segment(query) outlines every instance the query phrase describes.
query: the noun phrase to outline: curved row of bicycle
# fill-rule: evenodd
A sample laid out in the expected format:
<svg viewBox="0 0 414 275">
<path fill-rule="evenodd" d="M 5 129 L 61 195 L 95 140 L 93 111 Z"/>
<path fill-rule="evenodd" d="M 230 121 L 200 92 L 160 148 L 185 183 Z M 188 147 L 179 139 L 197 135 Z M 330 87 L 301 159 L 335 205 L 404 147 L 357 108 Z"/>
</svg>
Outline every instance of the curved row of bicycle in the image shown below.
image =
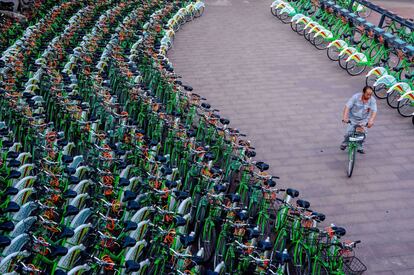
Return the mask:
<svg viewBox="0 0 414 275">
<path fill-rule="evenodd" d="M 377 27 L 363 18 L 332 1 L 321 0 L 316 4 L 307 0 L 291 1 L 290 2 L 278 0 L 271 5 L 271 12 L 283 22 L 291 25 L 293 30 L 304 37 L 319 50 L 326 50 L 330 60 L 338 62 L 339 66 L 353 76 L 366 72 L 366 84 L 373 87 L 375 95 L 381 99 L 386 99 L 389 106 L 398 110 L 399 114 L 405 117 L 412 117 L 414 122 L 414 32 L 402 26 L 398 30 L 393 22 L 382 28 Z"/>
<path fill-rule="evenodd" d="M 180 26 L 200 16 L 204 10 L 203 2 L 126 0 L 86 1 L 69 1 L 57 5 L 2 53 L 0 68 L 0 160 L 0 273 L 5 274 L 201 274 L 209 269 L 216 274 L 252 273 L 259 274 L 361 274 L 366 268 L 353 254 L 353 249 L 358 242 L 345 242 L 340 239 L 346 233 L 343 228 L 332 225 L 324 229 L 318 227 L 325 215 L 311 210 L 309 202 L 302 200 L 293 201 L 300 193 L 295 190 L 278 188 L 265 163 L 254 160 L 255 150 L 239 131 L 228 126 L 230 122 L 224 118 L 190 87 L 180 81 L 166 55 Z"/>
</svg>

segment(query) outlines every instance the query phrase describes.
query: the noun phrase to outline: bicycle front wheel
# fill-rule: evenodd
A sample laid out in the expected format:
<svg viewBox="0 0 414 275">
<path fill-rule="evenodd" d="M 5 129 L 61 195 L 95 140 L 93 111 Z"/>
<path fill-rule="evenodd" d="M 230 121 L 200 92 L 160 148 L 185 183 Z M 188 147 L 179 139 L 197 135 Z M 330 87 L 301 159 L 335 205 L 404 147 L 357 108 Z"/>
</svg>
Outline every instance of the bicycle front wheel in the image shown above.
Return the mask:
<svg viewBox="0 0 414 275">
<path fill-rule="evenodd" d="M 339 59 L 340 50 L 336 47 L 334 46 L 332 46 L 328 48 L 327 53 L 328 58 L 333 61 L 338 61 Z"/>
<path fill-rule="evenodd" d="M 350 61 L 346 63 L 346 69 L 349 75 L 354 76 L 360 75 L 365 70 L 366 66 L 367 65 L 359 65 L 355 60 L 351 59 Z"/>
<path fill-rule="evenodd" d="M 398 102 L 398 111 L 401 116 L 406 117 L 410 117 L 413 115 L 414 111 L 414 105 L 412 100 L 407 98 L 404 98 L 404 99 Z"/>
<path fill-rule="evenodd" d="M 297 243 L 297 244 L 291 247 L 289 251 L 289 255 L 293 256 L 292 262 L 289 266 L 289 272 L 291 274 L 304 275 L 310 275 L 309 271 L 311 267 L 311 263 L 309 253 L 301 243 Z"/>
<path fill-rule="evenodd" d="M 387 95 L 387 103 L 390 107 L 394 109 L 398 108 L 398 100 L 400 96 L 399 92 L 395 90 L 393 91 Z"/>
<path fill-rule="evenodd" d="M 352 175 L 355 163 L 356 148 L 354 147 L 355 148 L 350 148 L 348 154 L 347 172 L 348 177 L 351 177 Z"/>
<path fill-rule="evenodd" d="M 375 87 L 374 88 L 374 93 L 376 97 L 380 99 L 384 99 L 387 98 L 387 86 L 385 84 L 381 84 Z"/>
</svg>

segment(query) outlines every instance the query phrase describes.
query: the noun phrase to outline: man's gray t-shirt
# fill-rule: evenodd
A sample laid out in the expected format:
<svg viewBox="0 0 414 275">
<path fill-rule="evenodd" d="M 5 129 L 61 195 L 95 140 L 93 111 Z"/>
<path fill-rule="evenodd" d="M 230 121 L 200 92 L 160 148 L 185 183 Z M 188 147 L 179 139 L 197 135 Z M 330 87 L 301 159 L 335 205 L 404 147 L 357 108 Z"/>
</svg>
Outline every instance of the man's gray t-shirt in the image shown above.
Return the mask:
<svg viewBox="0 0 414 275">
<path fill-rule="evenodd" d="M 362 95 L 362 93 L 357 93 L 351 97 L 346 104 L 346 106 L 350 109 L 349 118 L 353 123 L 366 123 L 368 120 L 371 112 L 377 112 L 377 106 L 375 98 L 373 97 L 370 98 L 367 103 L 363 103 L 361 99 Z"/>
</svg>

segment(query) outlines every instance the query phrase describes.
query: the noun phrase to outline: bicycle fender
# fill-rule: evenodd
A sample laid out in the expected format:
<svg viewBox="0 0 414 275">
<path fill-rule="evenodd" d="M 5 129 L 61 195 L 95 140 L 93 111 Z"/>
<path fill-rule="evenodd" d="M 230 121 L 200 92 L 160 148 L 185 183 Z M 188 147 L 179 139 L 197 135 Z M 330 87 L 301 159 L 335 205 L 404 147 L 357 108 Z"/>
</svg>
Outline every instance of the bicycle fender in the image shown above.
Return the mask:
<svg viewBox="0 0 414 275">
<path fill-rule="evenodd" d="M 401 96 L 398 100 L 399 101 L 403 100 L 404 98 L 411 99 L 409 100 L 414 101 L 414 90 L 411 90 L 407 92 L 402 95 Z"/>
<path fill-rule="evenodd" d="M 341 40 L 336 40 L 334 41 L 330 43 L 329 42 L 328 48 L 332 46 L 334 46 L 339 49 L 342 49 L 348 47 L 348 45 L 345 41 Z"/>
<path fill-rule="evenodd" d="M 383 76 L 384 75 L 388 75 L 388 71 L 383 67 L 376 67 L 372 69 L 367 73 L 366 77 L 368 77 L 374 74 L 375 75 L 379 77 Z"/>
<path fill-rule="evenodd" d="M 295 15 L 294 15 L 291 20 L 291 22 L 296 22 L 297 24 L 297 21 L 305 17 L 307 17 L 300 13 L 299 13 Z"/>
<path fill-rule="evenodd" d="M 280 13 L 281 14 L 287 13 L 289 15 L 293 13 L 295 13 L 294 7 L 293 9 L 291 6 L 287 6 L 283 8 Z"/>
<path fill-rule="evenodd" d="M 339 56 L 343 56 L 344 54 L 351 55 L 355 53 L 356 52 L 357 52 L 356 48 L 352 47 L 347 47 L 341 51 L 339 55 Z"/>
<path fill-rule="evenodd" d="M 374 83 L 374 87 L 379 86 L 381 84 L 383 84 L 387 86 L 388 87 L 392 86 L 393 84 L 397 83 L 397 82 L 394 76 L 390 75 L 386 74 L 388 75 L 384 75 L 377 79 L 378 80 Z"/>
<path fill-rule="evenodd" d="M 350 60 L 354 60 L 358 63 L 366 62 L 367 60 L 366 56 L 365 55 L 365 54 L 358 52 L 353 54 L 347 58 L 346 62 L 349 62 Z"/>
<path fill-rule="evenodd" d="M 404 82 L 400 82 L 395 84 L 387 91 L 387 94 L 393 92 L 391 91 L 397 90 L 400 94 L 407 93 L 405 92 L 410 91 L 410 85 Z"/>
<path fill-rule="evenodd" d="M 321 36 L 325 39 L 329 39 L 333 37 L 332 31 L 331 33 L 329 30 L 323 29 L 325 30 L 322 30 L 318 31 L 316 35 L 314 36 L 316 37 Z"/>
</svg>

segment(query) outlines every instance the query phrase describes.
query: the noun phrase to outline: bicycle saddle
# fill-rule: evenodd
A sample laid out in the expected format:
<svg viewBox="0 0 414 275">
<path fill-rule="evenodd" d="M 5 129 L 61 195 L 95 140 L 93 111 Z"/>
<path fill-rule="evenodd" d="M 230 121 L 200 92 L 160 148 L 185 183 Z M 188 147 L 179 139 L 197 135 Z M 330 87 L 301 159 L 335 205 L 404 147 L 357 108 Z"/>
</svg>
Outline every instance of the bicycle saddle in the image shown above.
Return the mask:
<svg viewBox="0 0 414 275">
<path fill-rule="evenodd" d="M 274 180 L 270 179 L 267 180 L 263 183 L 267 186 L 271 187 L 275 187 L 276 186 L 276 182 Z"/>
<path fill-rule="evenodd" d="M 193 88 L 190 86 L 186 85 L 182 85 L 182 88 L 183 86 L 184 90 L 189 91 L 193 91 Z"/>
<path fill-rule="evenodd" d="M 299 191 L 294 189 L 289 188 L 286 190 L 286 194 L 294 198 L 298 197 L 299 195 Z"/>
<path fill-rule="evenodd" d="M 124 194 L 122 201 L 125 202 L 133 200 L 137 197 L 137 194 L 136 193 L 129 190 L 125 190 L 123 196 Z"/>
<path fill-rule="evenodd" d="M 323 222 L 325 220 L 326 216 L 324 214 L 316 212 L 312 212 L 312 215 L 317 217 L 314 218 L 314 219 L 319 222 Z"/>
<path fill-rule="evenodd" d="M 204 103 L 201 103 L 201 107 L 205 109 L 210 109 L 211 107 L 212 106 L 208 103 L 206 102 L 202 102 Z"/>
<path fill-rule="evenodd" d="M 280 252 L 276 252 L 275 255 L 275 261 L 279 263 L 286 263 L 291 261 L 291 258 L 289 254 Z"/>
<path fill-rule="evenodd" d="M 333 228 L 332 226 L 332 230 L 335 232 L 333 233 L 339 237 L 341 237 L 345 235 L 346 234 L 346 230 L 342 227 L 338 227 L 334 226 Z"/>
<path fill-rule="evenodd" d="M 177 227 L 186 225 L 187 221 L 186 219 L 181 216 L 176 216 L 175 218 L 174 216 L 174 221 Z"/>
<path fill-rule="evenodd" d="M 137 229 L 137 223 L 130 221 L 126 221 L 124 224 L 124 229 L 126 232 L 131 231 Z"/>
<path fill-rule="evenodd" d="M 246 210 L 241 210 L 237 212 L 236 215 L 238 219 L 242 221 L 246 221 L 249 217 L 249 215 Z"/>
<path fill-rule="evenodd" d="M 15 227 L 13 222 L 11 221 L 6 221 L 1 223 L 0 224 L 0 231 L 4 231 L 8 232 L 13 231 Z"/>
<path fill-rule="evenodd" d="M 9 131 L 9 129 L 7 128 L 3 128 L 1 129 L 0 130 L 0 134 L 1 136 L 5 136 L 8 135 Z"/>
<path fill-rule="evenodd" d="M 300 199 L 299 200 L 298 199 L 296 203 L 297 205 L 297 206 L 302 208 L 307 209 L 310 207 L 310 203 L 307 201 Z"/>
<path fill-rule="evenodd" d="M 21 177 L 21 172 L 16 170 L 12 170 L 11 172 L 10 170 L 10 173 L 7 178 L 10 179 L 17 179 Z M 20 166 L 20 162 L 19 161 L 19 165 L 15 166 L 12 167 L 16 167 Z"/>
<path fill-rule="evenodd" d="M 364 25 L 364 29 L 367 30 L 369 30 L 375 28 L 375 25 L 369 22 L 367 22 L 362 25 Z"/>
<path fill-rule="evenodd" d="M 258 238 L 260 235 L 260 231 L 256 228 L 248 228 L 246 232 L 247 232 L 247 238 L 249 239 Z"/>
<path fill-rule="evenodd" d="M 206 275 L 219 275 L 219 273 L 211 270 L 209 270 L 211 269 L 207 270 Z"/>
<path fill-rule="evenodd" d="M 66 210 L 64 214 L 64 217 L 73 216 L 79 213 L 79 209 L 76 207 L 72 205 L 68 205 L 66 208 Z"/>
<path fill-rule="evenodd" d="M 269 165 L 266 163 L 259 161 L 261 162 L 257 162 L 255 165 L 261 172 L 265 171 L 269 169 Z"/>
<path fill-rule="evenodd" d="M 123 177 L 122 176 L 119 180 L 118 185 L 120 187 L 124 187 L 129 186 L 130 182 L 129 180 Z"/>
<path fill-rule="evenodd" d="M 122 249 L 129 247 L 133 247 L 136 243 L 135 239 L 132 238 L 128 236 L 127 236 L 123 239 L 122 246 L 121 244 Z"/>
<path fill-rule="evenodd" d="M 11 243 L 11 239 L 5 236 L 1 235 L 0 236 L 0 247 L 3 248 L 9 246 Z"/>
<path fill-rule="evenodd" d="M 170 189 L 174 188 L 178 186 L 178 183 L 175 181 L 173 181 L 167 180 L 165 184 L 168 189 Z"/>
<path fill-rule="evenodd" d="M 180 236 L 180 240 L 181 244 L 185 247 L 189 247 L 188 246 L 193 244 L 195 241 L 195 237 L 191 234 L 187 235 L 182 235 Z"/>
<path fill-rule="evenodd" d="M 57 237 L 58 240 L 60 240 L 72 237 L 74 234 L 74 230 L 70 229 L 72 228 L 67 227 L 63 227 L 61 232 L 60 233 Z"/>
<path fill-rule="evenodd" d="M 161 173 L 165 176 L 167 175 L 171 175 L 173 171 L 172 170 L 171 168 L 167 166 L 163 166 L 161 169 Z"/>
<path fill-rule="evenodd" d="M 62 158 L 62 162 L 66 164 L 71 164 L 69 163 L 73 162 L 73 157 L 69 155 L 63 155 Z"/>
<path fill-rule="evenodd" d="M 137 201 L 133 200 L 132 201 L 128 201 L 126 208 L 127 211 L 139 210 L 141 207 Z"/>
<path fill-rule="evenodd" d="M 74 198 L 78 195 L 77 192 L 71 189 L 66 190 L 63 194 L 62 193 L 63 198 L 67 199 L 68 198 Z"/>
<path fill-rule="evenodd" d="M 196 137 L 197 133 L 194 129 L 189 129 L 187 132 L 187 136 L 190 138 Z"/>
<path fill-rule="evenodd" d="M 167 159 L 165 156 L 161 155 L 157 155 L 155 158 L 156 161 L 159 162 L 164 163 L 168 160 Z"/>
<path fill-rule="evenodd" d="M 262 240 L 258 242 L 258 244 L 257 248 L 262 251 L 267 251 L 272 250 L 272 246 L 273 247 L 271 242 L 269 241 L 264 240 L 264 241 Z"/>
<path fill-rule="evenodd" d="M 256 156 L 256 152 L 252 150 L 247 150 L 245 153 L 245 155 L 249 158 L 255 157 Z"/>
<path fill-rule="evenodd" d="M 222 193 L 226 191 L 227 189 L 228 188 L 224 185 L 222 184 L 218 184 L 214 186 L 214 191 L 217 193 Z"/>
<path fill-rule="evenodd" d="M 73 184 L 74 185 L 78 184 L 80 181 L 81 180 L 77 177 L 75 176 L 70 176 L 68 180 L 69 182 L 69 184 Z"/>
<path fill-rule="evenodd" d="M 241 198 L 239 194 L 233 193 L 228 194 L 227 196 L 233 204 L 235 202 L 240 202 Z"/>
<path fill-rule="evenodd" d="M 76 173 L 76 169 L 71 167 L 65 167 L 64 170 L 65 173 L 69 175 L 72 175 Z"/>
<path fill-rule="evenodd" d="M 177 200 L 183 200 L 189 197 L 190 197 L 190 196 L 189 192 L 183 191 L 174 191 L 175 197 L 176 195 Z"/>
<path fill-rule="evenodd" d="M 7 153 L 7 159 L 13 159 L 17 158 L 19 154 L 18 152 L 10 151 Z"/>
<path fill-rule="evenodd" d="M 10 187 L 7 187 L 3 193 L 4 196 L 16 195 L 19 191 L 17 188 L 12 187 L 8 186 Z"/>
<path fill-rule="evenodd" d="M 229 120 L 224 118 L 220 118 L 220 122 L 221 124 L 226 125 L 230 124 L 230 121 Z"/>
<path fill-rule="evenodd" d="M 368 21 L 366 19 L 361 17 L 358 17 L 355 19 L 359 25 L 362 25 L 366 23 Z"/>
<path fill-rule="evenodd" d="M 122 149 L 118 149 L 114 151 L 115 155 L 118 156 L 124 156 L 126 153 L 126 151 Z"/>
<path fill-rule="evenodd" d="M 125 268 L 126 268 L 125 272 L 127 273 L 136 272 L 140 270 L 140 264 L 132 260 L 127 260 L 125 263 Z"/>
<path fill-rule="evenodd" d="M 9 147 L 13 146 L 14 142 L 9 140 L 6 140 L 5 142 L 4 140 L 2 144 L 3 148 L 11 148 Z M 7 133 L 5 135 L 9 134 L 8 133 L 8 130 Z"/>
<path fill-rule="evenodd" d="M 66 247 L 60 246 L 52 246 L 51 249 L 51 253 L 47 256 L 50 257 L 52 259 L 54 259 L 58 257 L 64 256 L 68 253 L 68 249 Z"/>
</svg>

